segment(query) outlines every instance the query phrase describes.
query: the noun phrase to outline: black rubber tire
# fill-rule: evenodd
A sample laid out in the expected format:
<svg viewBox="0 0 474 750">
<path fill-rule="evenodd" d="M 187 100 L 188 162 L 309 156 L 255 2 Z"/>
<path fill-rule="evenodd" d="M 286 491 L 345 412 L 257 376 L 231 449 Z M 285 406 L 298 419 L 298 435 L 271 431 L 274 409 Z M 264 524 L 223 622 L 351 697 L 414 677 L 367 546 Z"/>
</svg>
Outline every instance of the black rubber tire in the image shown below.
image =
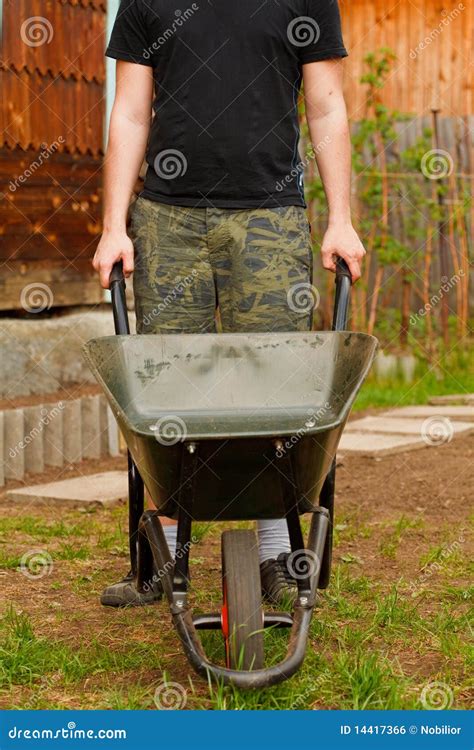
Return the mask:
<svg viewBox="0 0 474 750">
<path fill-rule="evenodd" d="M 223 533 L 221 538 L 222 550 L 222 565 L 224 600 L 227 604 L 228 638 L 226 638 L 226 660 L 228 668 L 246 671 L 264 668 L 263 616 L 257 535 L 251 530 L 230 530 Z"/>
</svg>

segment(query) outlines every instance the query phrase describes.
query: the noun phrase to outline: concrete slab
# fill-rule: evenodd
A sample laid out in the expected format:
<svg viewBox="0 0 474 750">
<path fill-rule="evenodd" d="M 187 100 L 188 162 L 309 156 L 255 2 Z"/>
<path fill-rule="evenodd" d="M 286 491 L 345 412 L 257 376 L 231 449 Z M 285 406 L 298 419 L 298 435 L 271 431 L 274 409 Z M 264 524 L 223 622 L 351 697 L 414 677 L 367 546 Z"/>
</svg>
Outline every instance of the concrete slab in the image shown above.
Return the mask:
<svg viewBox="0 0 474 750">
<path fill-rule="evenodd" d="M 429 405 L 474 405 L 474 393 L 468 394 L 455 394 L 433 397 L 429 401 Z"/>
<path fill-rule="evenodd" d="M 101 452 L 101 431 L 100 408 L 100 395 L 82 397 L 82 453 L 84 458 L 95 459 L 100 458 Z"/>
<path fill-rule="evenodd" d="M 12 489 L 7 492 L 7 499 L 11 501 L 24 504 L 53 505 L 68 507 L 91 507 L 98 506 L 108 507 L 116 505 L 126 500 L 128 495 L 128 477 L 127 472 L 105 472 L 92 475 L 86 475 L 47 484 L 35 485 L 19 489 Z"/>
<path fill-rule="evenodd" d="M 61 468 L 64 464 L 63 441 L 64 430 L 63 429 L 63 420 L 64 402 L 61 401 L 57 403 L 50 403 L 44 406 L 43 412 L 44 412 L 43 420 L 44 424 L 44 460 L 46 465 Z"/>
<path fill-rule="evenodd" d="M 24 416 L 23 409 L 13 409 L 4 411 L 4 444 L 3 449 L 4 471 L 4 476 L 8 479 L 21 480 L 24 476 L 25 471 Z"/>
<path fill-rule="evenodd" d="M 117 422 L 111 409 L 107 404 L 107 424 L 108 446 L 108 451 L 109 455 L 115 457 L 120 455 L 119 430 Z"/>
<path fill-rule="evenodd" d="M 405 418 L 385 417 L 369 417 L 349 422 L 344 430 L 347 432 L 360 432 L 411 435 L 416 435 L 420 436 L 429 431 L 429 424 L 430 418 Z M 468 422 L 454 421 L 442 416 L 439 421 L 442 427 L 446 422 L 446 430 L 452 438 L 456 434 L 474 432 L 474 422 Z"/>
<path fill-rule="evenodd" d="M 5 482 L 5 475 L 4 452 L 4 416 L 3 412 L 0 412 L 0 486 L 4 486 Z"/>
<path fill-rule="evenodd" d="M 24 408 L 25 432 L 25 471 L 28 473 L 40 473 L 44 471 L 44 435 L 43 412 L 44 406 L 38 405 Z"/>
<path fill-rule="evenodd" d="M 423 440 L 421 436 L 417 437 L 411 435 L 379 434 L 363 432 L 344 432 L 339 445 L 339 451 L 343 455 L 348 453 L 371 457 L 378 457 L 392 455 L 409 450 L 413 450 L 427 447 L 427 443 Z"/>
<path fill-rule="evenodd" d="M 63 447 L 64 461 L 67 463 L 79 463 L 82 459 L 82 412 L 81 399 L 64 400 L 63 421 Z"/>
<path fill-rule="evenodd" d="M 403 417 L 414 418 L 446 417 L 454 420 L 474 421 L 474 405 L 442 405 L 438 406 L 428 405 L 420 406 L 408 406 L 390 410 L 382 413 L 382 418 L 387 416 L 397 418 Z"/>
</svg>

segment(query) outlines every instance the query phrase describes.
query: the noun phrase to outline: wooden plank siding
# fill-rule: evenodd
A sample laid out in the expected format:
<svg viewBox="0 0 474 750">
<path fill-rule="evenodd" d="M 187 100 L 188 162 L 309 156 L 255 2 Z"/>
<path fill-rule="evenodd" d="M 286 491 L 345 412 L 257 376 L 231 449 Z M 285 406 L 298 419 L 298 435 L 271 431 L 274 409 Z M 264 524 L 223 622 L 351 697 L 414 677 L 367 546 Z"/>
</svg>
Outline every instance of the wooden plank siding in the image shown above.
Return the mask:
<svg viewBox="0 0 474 750">
<path fill-rule="evenodd" d="M 2 134 L 0 147 L 0 310 L 20 309 L 21 288 L 29 284 L 46 283 L 51 287 L 55 306 L 97 303 L 103 296 L 90 265 L 100 232 L 105 72 L 104 56 L 106 7 L 101 0 L 4 0 L 3 15 L 4 42 L 0 70 L 1 101 L 0 108 L 0 127 Z M 27 44 L 29 34 L 31 40 L 39 39 L 33 34 L 42 34 L 45 41 L 38 46 Z M 40 27 L 35 30 L 29 23 L 36 17 L 40 17 Z"/>
<path fill-rule="evenodd" d="M 428 113 L 433 106 L 438 107 L 445 117 L 470 115 L 474 108 L 474 3 L 470 0 L 354 0 L 340 0 L 345 42 L 351 57 L 345 66 L 345 87 L 350 117 L 356 120 L 363 116 L 365 103 L 364 88 L 359 81 L 364 72 L 363 60 L 366 54 L 384 47 L 390 47 L 397 55 L 397 61 L 384 89 L 381 101 L 390 108 L 420 115 Z M 419 48 L 425 39 L 425 49 Z"/>
</svg>

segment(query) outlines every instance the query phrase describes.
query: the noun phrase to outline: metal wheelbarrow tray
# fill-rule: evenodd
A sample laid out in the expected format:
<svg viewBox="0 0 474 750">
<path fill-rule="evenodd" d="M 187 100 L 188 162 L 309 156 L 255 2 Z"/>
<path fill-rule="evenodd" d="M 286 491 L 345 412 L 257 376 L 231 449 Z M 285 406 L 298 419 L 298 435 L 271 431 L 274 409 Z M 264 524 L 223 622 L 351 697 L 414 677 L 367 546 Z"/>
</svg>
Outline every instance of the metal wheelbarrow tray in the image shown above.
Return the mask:
<svg viewBox="0 0 474 750">
<path fill-rule="evenodd" d="M 190 663 L 201 676 L 244 687 L 263 687 L 285 680 L 298 669 L 304 657 L 308 630 L 318 588 L 325 588 L 329 581 L 332 547 L 332 528 L 336 450 L 353 402 L 371 364 L 377 347 L 376 339 L 365 334 L 340 331 L 304 333 L 198 334 L 131 336 L 128 331 L 123 293 L 124 281 L 120 273 L 111 283 L 117 335 L 91 340 L 84 349 L 89 365 L 102 386 L 129 447 L 130 508 L 130 554 L 139 589 L 144 591 L 158 571 L 175 624 Z M 223 613 L 193 616 L 187 601 L 189 553 L 193 520 L 228 521 L 284 517 L 287 521 L 299 593 L 292 617 L 286 613 L 264 614 L 261 608 L 257 546 L 254 532 L 238 530 L 223 533 Z M 292 627 L 287 657 L 279 665 L 263 667 L 263 627 Z M 208 661 L 196 631 L 204 628 L 223 629 L 226 646 L 226 668 Z M 350 286 L 347 272 L 339 267 L 334 329 L 345 323 Z M 178 538 L 175 563 L 171 558 L 158 516 L 178 519 Z M 313 513 L 307 545 L 303 539 L 299 514 Z M 158 510 L 143 512 L 143 482 Z"/>
<path fill-rule="evenodd" d="M 365 334 L 328 332 L 321 333 L 112 336 L 89 341 L 86 351 L 90 366 L 105 391 L 136 465 L 158 510 L 164 515 L 177 519 L 182 455 L 190 444 L 200 444 L 192 517 L 197 520 L 233 520 L 280 517 L 284 515 L 279 462 L 286 455 L 291 455 L 298 492 L 299 513 L 312 511 L 333 458 L 352 403 L 371 363 L 375 340 Z"/>
</svg>

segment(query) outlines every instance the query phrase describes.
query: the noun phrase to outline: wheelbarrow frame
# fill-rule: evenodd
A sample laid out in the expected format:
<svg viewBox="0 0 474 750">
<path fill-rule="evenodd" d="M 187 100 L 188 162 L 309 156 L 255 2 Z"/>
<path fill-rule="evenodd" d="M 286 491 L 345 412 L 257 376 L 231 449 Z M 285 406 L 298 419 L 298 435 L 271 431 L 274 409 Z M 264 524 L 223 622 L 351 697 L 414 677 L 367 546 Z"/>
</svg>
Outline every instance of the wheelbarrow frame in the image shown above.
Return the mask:
<svg viewBox="0 0 474 750">
<path fill-rule="evenodd" d="M 173 562 L 159 518 L 159 511 L 144 511 L 144 482 L 128 450 L 129 523 L 129 547 L 131 567 L 139 591 L 146 591 L 156 576 L 154 570 L 161 571 L 160 580 L 170 608 L 173 621 L 188 660 L 197 673 L 203 677 L 242 688 L 263 688 L 286 680 L 298 670 L 304 660 L 309 627 L 318 589 L 327 589 L 331 571 L 336 462 L 334 458 L 319 495 L 319 506 L 313 511 L 307 543 L 305 547 L 298 511 L 298 497 L 295 484 L 291 453 L 279 458 L 284 504 L 292 553 L 307 554 L 303 575 L 297 578 L 298 594 L 292 616 L 282 611 L 264 615 L 263 627 L 291 627 L 288 649 L 285 659 L 277 665 L 252 671 L 242 671 L 225 668 L 210 662 L 205 653 L 198 634 L 199 629 L 221 629 L 221 614 L 193 615 L 187 600 L 189 573 L 189 552 L 191 544 L 194 485 L 199 454 L 199 441 L 190 441 L 183 452 L 178 503 L 179 508 L 175 562 Z M 338 258 L 336 266 L 336 289 L 332 331 L 346 331 L 351 287 L 351 275 L 346 263 Z M 130 335 L 125 293 L 125 281 L 121 262 L 113 266 L 109 284 L 111 295 L 115 331 L 117 335 Z M 274 446 L 278 451 L 278 440 Z"/>
</svg>

